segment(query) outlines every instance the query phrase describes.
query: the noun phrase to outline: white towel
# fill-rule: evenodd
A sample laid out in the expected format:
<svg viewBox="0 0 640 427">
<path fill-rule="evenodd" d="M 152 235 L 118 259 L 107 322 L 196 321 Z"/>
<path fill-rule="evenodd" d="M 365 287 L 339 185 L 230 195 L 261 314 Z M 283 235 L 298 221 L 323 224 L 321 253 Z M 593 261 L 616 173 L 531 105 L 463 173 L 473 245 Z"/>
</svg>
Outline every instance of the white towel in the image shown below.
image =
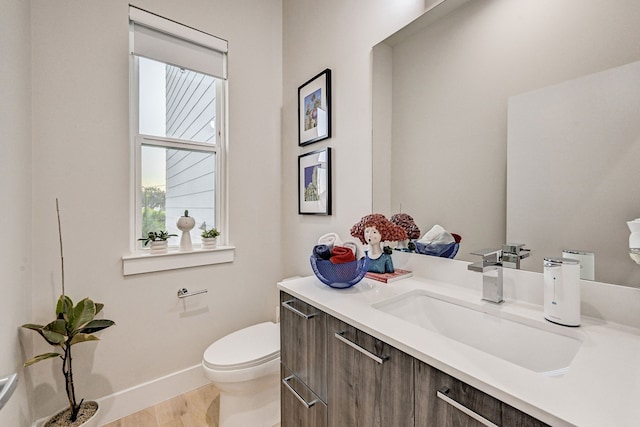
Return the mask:
<svg viewBox="0 0 640 427">
<path fill-rule="evenodd" d="M 455 238 L 440 225 L 436 224 L 420 239 L 417 241 L 424 244 L 447 244 L 455 242 Z"/>
<path fill-rule="evenodd" d="M 337 233 L 336 233 L 331 232 L 321 236 L 318 240 L 318 244 L 322 244 L 327 245 L 331 249 L 335 246 L 343 246 L 343 243 Z"/>
<path fill-rule="evenodd" d="M 351 240 L 343 242 L 342 246 L 351 249 L 356 259 L 359 259 L 363 257 L 363 252 L 360 246 L 356 241 Z"/>
</svg>

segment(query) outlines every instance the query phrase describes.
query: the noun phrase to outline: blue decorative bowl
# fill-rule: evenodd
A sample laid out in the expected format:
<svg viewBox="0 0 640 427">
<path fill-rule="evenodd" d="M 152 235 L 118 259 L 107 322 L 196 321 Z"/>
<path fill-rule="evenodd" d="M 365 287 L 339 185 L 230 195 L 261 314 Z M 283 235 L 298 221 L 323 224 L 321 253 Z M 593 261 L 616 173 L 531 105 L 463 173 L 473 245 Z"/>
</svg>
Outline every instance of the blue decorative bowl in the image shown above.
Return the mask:
<svg viewBox="0 0 640 427">
<path fill-rule="evenodd" d="M 367 272 L 368 268 L 368 256 L 359 260 L 347 263 L 335 264 L 328 260 L 318 259 L 313 255 L 309 258 L 314 273 L 321 282 L 333 288 L 348 288 L 360 282 Z"/>
</svg>

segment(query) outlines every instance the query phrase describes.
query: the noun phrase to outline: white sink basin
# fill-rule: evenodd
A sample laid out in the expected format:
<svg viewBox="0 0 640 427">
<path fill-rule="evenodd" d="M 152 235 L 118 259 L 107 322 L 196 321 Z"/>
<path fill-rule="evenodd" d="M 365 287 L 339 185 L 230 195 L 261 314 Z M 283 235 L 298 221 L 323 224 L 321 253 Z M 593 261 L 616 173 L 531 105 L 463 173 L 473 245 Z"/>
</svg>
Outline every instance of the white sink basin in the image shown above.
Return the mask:
<svg viewBox="0 0 640 427">
<path fill-rule="evenodd" d="M 473 304 L 418 290 L 407 293 L 373 305 L 377 309 L 411 323 L 528 369 L 550 376 L 560 375 L 566 372 L 582 344 L 582 335 L 577 331 L 548 323 L 538 322 L 516 316 L 503 314 L 497 308 L 494 315 L 483 312 L 483 304 Z M 559 329 L 565 329 L 561 334 Z"/>
</svg>

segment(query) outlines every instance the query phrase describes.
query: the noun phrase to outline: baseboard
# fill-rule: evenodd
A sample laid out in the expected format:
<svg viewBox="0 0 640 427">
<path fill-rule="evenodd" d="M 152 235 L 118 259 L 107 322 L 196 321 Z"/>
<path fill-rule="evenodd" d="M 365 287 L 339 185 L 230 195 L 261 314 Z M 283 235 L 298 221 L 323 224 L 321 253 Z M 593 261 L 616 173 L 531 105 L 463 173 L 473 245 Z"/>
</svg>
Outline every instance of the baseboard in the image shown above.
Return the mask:
<svg viewBox="0 0 640 427">
<path fill-rule="evenodd" d="M 209 380 L 203 374 L 202 366 L 199 364 L 170 374 L 109 395 L 95 400 L 100 404 L 99 425 L 104 425 L 179 395 L 208 384 Z M 42 427 L 48 417 L 36 421 L 32 427 Z"/>
</svg>

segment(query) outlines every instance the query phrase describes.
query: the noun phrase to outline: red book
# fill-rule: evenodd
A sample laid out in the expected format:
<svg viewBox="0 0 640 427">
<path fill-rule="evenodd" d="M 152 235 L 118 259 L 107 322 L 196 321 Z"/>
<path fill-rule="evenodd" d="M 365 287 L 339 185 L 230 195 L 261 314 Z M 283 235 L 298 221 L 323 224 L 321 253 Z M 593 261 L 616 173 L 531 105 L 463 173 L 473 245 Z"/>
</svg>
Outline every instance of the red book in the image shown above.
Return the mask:
<svg viewBox="0 0 640 427">
<path fill-rule="evenodd" d="M 385 283 L 390 283 L 402 279 L 407 278 L 412 276 L 412 272 L 410 271 L 396 268 L 393 273 L 383 273 L 367 272 L 365 277 L 371 279 Z"/>
</svg>

